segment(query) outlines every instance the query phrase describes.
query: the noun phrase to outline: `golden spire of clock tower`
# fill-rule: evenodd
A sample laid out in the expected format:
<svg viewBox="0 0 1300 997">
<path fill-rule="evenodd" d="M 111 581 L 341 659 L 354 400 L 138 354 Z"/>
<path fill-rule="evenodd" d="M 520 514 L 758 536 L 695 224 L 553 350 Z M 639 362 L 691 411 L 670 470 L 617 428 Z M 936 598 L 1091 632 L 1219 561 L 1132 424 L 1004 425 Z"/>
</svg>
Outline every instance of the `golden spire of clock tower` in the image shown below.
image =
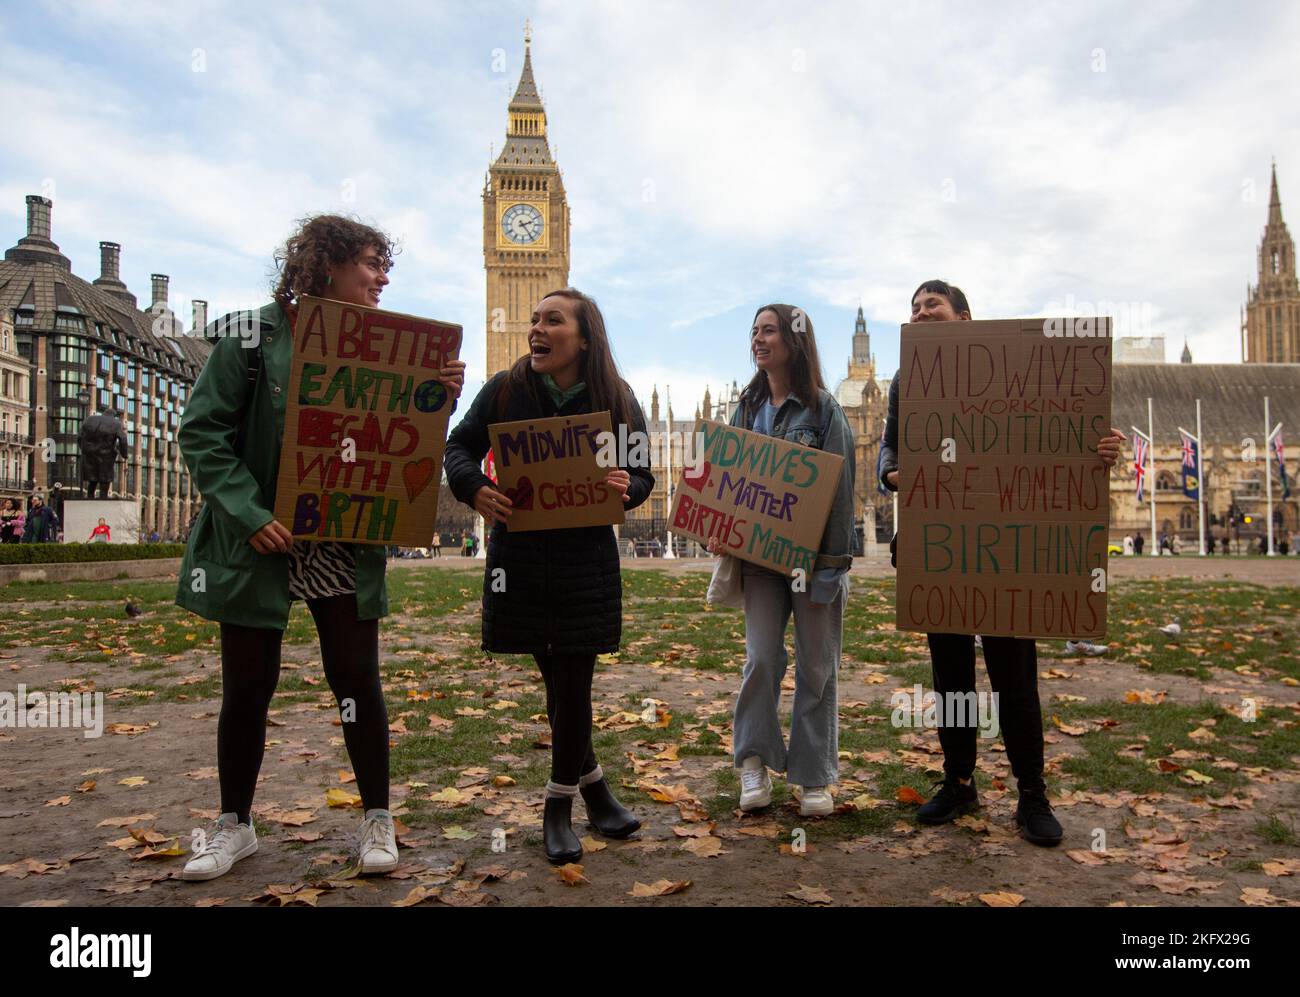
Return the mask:
<svg viewBox="0 0 1300 997">
<path fill-rule="evenodd" d="M 569 261 L 569 211 L 561 173 L 548 146 L 546 115 L 531 63 L 531 24 L 525 23 L 523 67 L 509 106 L 506 136 L 502 151 L 491 164 L 484 194 L 484 253 L 487 282 L 487 376 L 505 369 L 528 351 L 527 332 L 532 309 L 546 292 L 568 285 Z"/>
</svg>

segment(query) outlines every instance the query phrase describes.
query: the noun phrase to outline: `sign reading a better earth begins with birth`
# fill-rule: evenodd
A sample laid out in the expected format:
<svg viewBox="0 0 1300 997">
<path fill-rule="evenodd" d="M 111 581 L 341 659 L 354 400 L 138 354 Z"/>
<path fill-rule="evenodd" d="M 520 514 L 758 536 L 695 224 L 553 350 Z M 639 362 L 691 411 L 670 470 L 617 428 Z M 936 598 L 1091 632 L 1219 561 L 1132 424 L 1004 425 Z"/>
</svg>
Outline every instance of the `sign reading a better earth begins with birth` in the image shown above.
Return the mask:
<svg viewBox="0 0 1300 997">
<path fill-rule="evenodd" d="M 298 307 L 275 507 L 275 517 L 299 539 L 427 547 L 434 529 L 443 454 L 453 400 L 438 378 L 440 369 L 457 356 L 462 337 L 461 326 L 319 298 L 302 297 Z"/>
</svg>

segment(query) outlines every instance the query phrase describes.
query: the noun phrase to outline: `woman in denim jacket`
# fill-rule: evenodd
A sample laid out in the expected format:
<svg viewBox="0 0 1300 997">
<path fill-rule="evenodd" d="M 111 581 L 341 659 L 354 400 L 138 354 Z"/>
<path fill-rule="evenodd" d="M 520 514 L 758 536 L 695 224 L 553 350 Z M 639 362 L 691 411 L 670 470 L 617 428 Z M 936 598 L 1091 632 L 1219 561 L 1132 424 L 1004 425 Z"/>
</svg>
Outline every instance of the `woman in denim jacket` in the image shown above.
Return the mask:
<svg viewBox="0 0 1300 997">
<path fill-rule="evenodd" d="M 826 816 L 834 809 L 828 786 L 836 781 L 838 766 L 837 676 L 852 549 L 855 467 L 853 434 L 842 409 L 824 385 L 811 320 L 800 308 L 773 303 L 757 310 L 751 332 L 751 356 L 758 371 L 743 392 L 730 424 L 843 456 L 845 463 L 811 578 L 789 577 L 747 562 L 742 565 L 747 657 L 737 702 L 733 735 L 735 762 L 741 773 L 740 809 L 754 810 L 771 804 L 772 783 L 767 768 L 786 773 L 804 816 Z M 781 684 L 788 665 L 784 631 L 793 612 L 795 623 L 796 682 L 788 750 L 782 734 L 779 715 Z M 718 537 L 707 542 L 711 554 L 725 552 Z"/>
</svg>

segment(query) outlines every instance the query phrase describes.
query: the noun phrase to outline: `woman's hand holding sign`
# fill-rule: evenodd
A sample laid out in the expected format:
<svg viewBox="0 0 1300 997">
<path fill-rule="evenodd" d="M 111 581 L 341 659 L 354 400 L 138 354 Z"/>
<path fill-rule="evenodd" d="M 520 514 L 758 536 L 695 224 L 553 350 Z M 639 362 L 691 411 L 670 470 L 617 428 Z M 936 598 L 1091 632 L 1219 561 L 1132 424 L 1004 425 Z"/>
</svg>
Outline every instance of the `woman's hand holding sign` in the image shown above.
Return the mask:
<svg viewBox="0 0 1300 997">
<path fill-rule="evenodd" d="M 1119 459 L 1121 444 L 1127 440 L 1126 436 L 1119 429 L 1112 427 L 1108 435 L 1101 438 L 1098 443 L 1097 452 L 1099 457 L 1108 469 L 1113 467 Z"/>
<path fill-rule="evenodd" d="M 452 360 L 440 369 L 438 379 L 446 388 L 451 398 L 458 399 L 463 389 L 466 365 L 464 361 Z"/>
<path fill-rule="evenodd" d="M 484 519 L 496 522 L 506 523 L 511 512 L 512 501 L 504 494 L 492 487 L 484 485 L 474 495 L 474 508 Z"/>
<path fill-rule="evenodd" d="M 631 501 L 627 491 L 630 486 L 630 472 L 620 469 L 610 470 L 604 482 L 619 492 L 624 503 Z"/>
</svg>

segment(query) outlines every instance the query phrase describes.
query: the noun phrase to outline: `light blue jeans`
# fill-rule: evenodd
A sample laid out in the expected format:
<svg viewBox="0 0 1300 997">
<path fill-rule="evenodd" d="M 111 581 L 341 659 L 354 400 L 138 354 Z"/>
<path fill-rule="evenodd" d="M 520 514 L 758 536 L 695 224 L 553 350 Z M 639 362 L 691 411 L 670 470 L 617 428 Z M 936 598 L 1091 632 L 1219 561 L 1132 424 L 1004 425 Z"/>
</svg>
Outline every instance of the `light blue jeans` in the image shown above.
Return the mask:
<svg viewBox="0 0 1300 997">
<path fill-rule="evenodd" d="M 828 604 L 813 603 L 810 592 L 792 592 L 791 579 L 748 562 L 742 562 L 747 658 L 737 701 L 733 731 L 734 763 L 738 769 L 745 758 L 758 755 L 769 768 L 786 774 L 790 783 L 801 786 L 824 786 L 836 782 L 838 769 L 838 726 L 837 671 L 841 654 L 843 617 L 849 585 L 847 574 L 835 580 L 837 591 Z M 793 612 L 795 624 L 796 677 L 788 751 L 782 732 L 779 712 L 781 684 L 789 664 L 784 632 Z"/>
</svg>

